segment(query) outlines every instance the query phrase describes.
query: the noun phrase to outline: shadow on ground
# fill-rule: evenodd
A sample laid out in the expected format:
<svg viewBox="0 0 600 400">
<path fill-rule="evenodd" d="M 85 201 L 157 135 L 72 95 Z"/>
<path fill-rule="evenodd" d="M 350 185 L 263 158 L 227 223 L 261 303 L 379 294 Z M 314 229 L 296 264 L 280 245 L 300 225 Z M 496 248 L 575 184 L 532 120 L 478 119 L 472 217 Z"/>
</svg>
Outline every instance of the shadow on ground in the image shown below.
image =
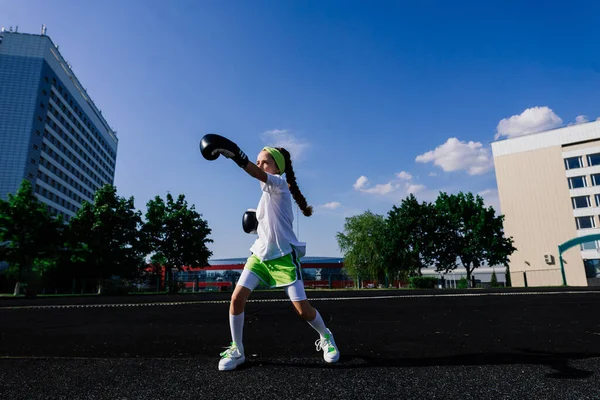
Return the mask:
<svg viewBox="0 0 600 400">
<path fill-rule="evenodd" d="M 464 354 L 440 357 L 414 358 L 397 358 L 393 359 L 381 358 L 356 354 L 343 355 L 338 364 L 325 364 L 321 361 L 313 363 L 299 362 L 274 362 L 260 359 L 252 360 L 244 366 L 244 369 L 260 365 L 268 365 L 295 368 L 310 368 L 321 369 L 325 368 L 346 369 L 387 368 L 419 368 L 439 366 L 479 366 L 502 365 L 544 365 L 550 367 L 553 371 L 545 376 L 549 378 L 562 379 L 586 379 L 592 376 L 595 372 L 575 368 L 569 364 L 574 360 L 581 360 L 600 357 L 600 354 L 580 353 L 560 353 L 540 352 L 526 349 L 522 349 L 523 353 Z"/>
</svg>

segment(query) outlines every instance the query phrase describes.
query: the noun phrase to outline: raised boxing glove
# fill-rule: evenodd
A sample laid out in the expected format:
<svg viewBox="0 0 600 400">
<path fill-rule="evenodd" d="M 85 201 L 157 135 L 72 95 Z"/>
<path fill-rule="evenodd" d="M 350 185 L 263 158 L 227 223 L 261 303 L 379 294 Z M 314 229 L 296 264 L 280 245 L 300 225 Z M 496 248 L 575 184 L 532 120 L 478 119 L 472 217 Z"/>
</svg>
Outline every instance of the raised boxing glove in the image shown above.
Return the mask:
<svg viewBox="0 0 600 400">
<path fill-rule="evenodd" d="M 245 168 L 249 161 L 247 155 L 232 141 L 220 135 L 214 134 L 207 134 L 200 140 L 200 150 L 204 158 L 210 161 L 217 159 L 221 154 L 227 158 L 232 159 L 236 164 L 242 168 Z"/>
</svg>

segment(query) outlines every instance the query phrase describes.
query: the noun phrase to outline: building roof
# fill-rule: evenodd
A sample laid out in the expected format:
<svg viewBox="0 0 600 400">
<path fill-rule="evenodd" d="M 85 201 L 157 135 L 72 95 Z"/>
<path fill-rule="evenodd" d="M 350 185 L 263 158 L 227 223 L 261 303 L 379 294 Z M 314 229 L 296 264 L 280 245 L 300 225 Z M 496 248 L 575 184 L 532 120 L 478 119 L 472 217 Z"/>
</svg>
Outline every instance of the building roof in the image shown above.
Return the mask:
<svg viewBox="0 0 600 400">
<path fill-rule="evenodd" d="M 508 138 L 493 142 L 491 144 L 494 158 L 495 157 L 552 147 L 578 143 L 596 139 L 600 139 L 600 120 L 568 126 L 555 129 Z"/>
</svg>

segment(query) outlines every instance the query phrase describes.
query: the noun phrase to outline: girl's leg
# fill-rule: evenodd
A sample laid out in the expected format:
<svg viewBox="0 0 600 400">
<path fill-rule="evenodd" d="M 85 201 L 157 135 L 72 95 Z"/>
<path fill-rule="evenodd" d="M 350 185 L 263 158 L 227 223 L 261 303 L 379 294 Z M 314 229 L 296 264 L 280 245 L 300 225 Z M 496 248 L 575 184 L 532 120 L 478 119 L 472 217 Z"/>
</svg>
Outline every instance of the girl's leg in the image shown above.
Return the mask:
<svg viewBox="0 0 600 400">
<path fill-rule="evenodd" d="M 299 301 L 292 301 L 293 304 L 298 315 L 306 321 L 319 333 L 321 337 L 331 333 L 326 327 L 324 322 L 321 316 L 317 310 L 311 306 L 308 300 L 303 300 Z"/>
<path fill-rule="evenodd" d="M 246 269 L 244 269 L 238 281 L 231 298 L 229 312 L 230 327 L 232 340 L 238 347 L 242 354 L 244 353 L 243 346 L 243 336 L 244 312 L 246 303 L 252 291 L 257 287 L 259 280 L 255 274 Z"/>
<path fill-rule="evenodd" d="M 307 299 L 302 281 L 298 280 L 292 285 L 285 288 L 286 293 L 292 302 L 296 311 L 299 316 L 309 323 L 309 325 L 319 333 L 320 337 L 315 344 L 318 351 L 323 350 L 325 361 L 330 363 L 339 361 L 339 351 L 336 345 L 331 332 L 326 326 L 321 316 L 317 310 L 311 306 Z"/>
<path fill-rule="evenodd" d="M 221 359 L 219 363 L 219 370 L 231 370 L 244 363 L 245 360 L 243 342 L 244 311 L 246 303 L 252 291 L 258 284 L 258 278 L 248 270 L 244 269 L 232 295 L 230 303 L 229 314 L 230 329 L 232 341 L 232 345 L 227 348 L 221 355 Z"/>
<path fill-rule="evenodd" d="M 243 344 L 244 308 L 245 310 L 245 305 L 252 291 L 252 290 L 244 286 L 238 284 L 233 293 L 231 299 L 229 311 L 229 319 L 232 342 L 236 344 L 242 354 L 244 353 Z"/>
</svg>

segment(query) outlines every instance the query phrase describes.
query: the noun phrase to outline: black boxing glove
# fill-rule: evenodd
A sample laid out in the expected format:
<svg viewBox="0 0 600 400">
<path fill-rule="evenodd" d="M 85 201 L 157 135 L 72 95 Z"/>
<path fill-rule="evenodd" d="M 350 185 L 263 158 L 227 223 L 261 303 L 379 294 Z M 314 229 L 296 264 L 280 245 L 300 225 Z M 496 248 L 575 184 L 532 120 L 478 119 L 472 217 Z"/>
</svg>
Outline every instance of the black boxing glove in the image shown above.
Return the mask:
<svg viewBox="0 0 600 400">
<path fill-rule="evenodd" d="M 204 158 L 210 161 L 217 159 L 221 154 L 227 158 L 232 159 L 240 168 L 245 168 L 249 161 L 247 155 L 232 141 L 222 136 L 215 134 L 207 134 L 200 140 L 200 150 Z"/>
<path fill-rule="evenodd" d="M 242 226 L 245 233 L 251 234 L 255 234 L 257 233 L 258 223 L 256 216 L 256 211 L 252 209 L 248 209 L 244 214 L 242 220 Z"/>
</svg>

